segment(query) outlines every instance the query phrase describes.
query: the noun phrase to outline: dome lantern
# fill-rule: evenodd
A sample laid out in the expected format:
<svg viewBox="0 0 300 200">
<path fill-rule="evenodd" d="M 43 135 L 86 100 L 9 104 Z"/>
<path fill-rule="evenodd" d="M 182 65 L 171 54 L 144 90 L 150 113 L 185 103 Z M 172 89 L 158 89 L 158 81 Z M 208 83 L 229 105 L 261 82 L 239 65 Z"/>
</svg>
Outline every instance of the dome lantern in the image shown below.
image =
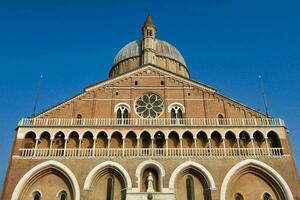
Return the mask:
<svg viewBox="0 0 300 200">
<path fill-rule="evenodd" d="M 189 73 L 184 59 L 180 52 L 174 46 L 167 42 L 156 38 L 156 28 L 154 24 L 150 15 L 148 15 L 142 28 L 142 39 L 133 41 L 124 46 L 117 54 L 114 59 L 112 67 L 109 73 L 109 77 L 115 77 L 134 69 L 138 68 L 147 64 L 151 64 L 168 71 L 186 78 L 189 78 Z"/>
<path fill-rule="evenodd" d="M 151 63 L 152 64 L 156 64 L 156 56 L 155 52 L 156 40 L 155 41 L 156 30 L 151 17 L 152 16 L 148 15 L 142 29 L 143 34 L 142 47 L 142 65 Z"/>
</svg>

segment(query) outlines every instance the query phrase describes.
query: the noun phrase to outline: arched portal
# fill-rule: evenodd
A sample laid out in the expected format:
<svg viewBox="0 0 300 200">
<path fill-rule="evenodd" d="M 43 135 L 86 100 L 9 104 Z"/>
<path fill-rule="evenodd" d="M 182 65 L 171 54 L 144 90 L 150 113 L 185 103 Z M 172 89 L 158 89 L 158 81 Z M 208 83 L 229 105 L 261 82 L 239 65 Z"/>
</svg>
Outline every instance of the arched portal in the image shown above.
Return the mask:
<svg viewBox="0 0 300 200">
<path fill-rule="evenodd" d="M 289 187 L 285 181 L 277 171 L 268 165 L 260 161 L 252 159 L 248 159 L 240 162 L 233 166 L 226 175 L 224 179 L 221 187 L 221 191 L 220 200 L 231 199 L 238 193 L 242 195 L 246 199 L 261 199 L 261 195 L 267 191 L 274 199 L 279 200 L 284 199 L 289 200 L 293 200 L 293 197 Z M 251 182 L 251 185 L 255 185 L 255 190 L 249 189 L 249 182 Z"/>
<path fill-rule="evenodd" d="M 115 199 L 126 200 L 126 189 L 130 189 L 132 187 L 130 178 L 126 170 L 119 164 L 115 162 L 111 161 L 106 161 L 96 166 L 91 170 L 86 179 L 84 185 L 84 190 L 90 190 L 94 191 L 89 195 L 89 200 L 108 199 Z"/>
<path fill-rule="evenodd" d="M 202 200 L 211 200 L 211 190 L 215 190 L 215 184 L 214 180 L 212 176 L 206 168 L 199 164 L 191 161 L 187 161 L 176 168 L 170 177 L 169 188 L 175 190 L 175 199 Z"/>
<path fill-rule="evenodd" d="M 34 193 L 37 191 L 40 193 L 43 199 L 56 199 L 57 193 L 63 189 L 71 199 L 78 200 L 80 199 L 80 192 L 79 185 L 77 181 L 75 176 L 70 169 L 61 163 L 56 161 L 50 160 L 37 165 L 27 172 L 20 180 L 16 186 L 12 194 L 11 200 L 23 200 L 32 199 Z M 48 186 L 51 185 L 51 187 Z"/>
</svg>

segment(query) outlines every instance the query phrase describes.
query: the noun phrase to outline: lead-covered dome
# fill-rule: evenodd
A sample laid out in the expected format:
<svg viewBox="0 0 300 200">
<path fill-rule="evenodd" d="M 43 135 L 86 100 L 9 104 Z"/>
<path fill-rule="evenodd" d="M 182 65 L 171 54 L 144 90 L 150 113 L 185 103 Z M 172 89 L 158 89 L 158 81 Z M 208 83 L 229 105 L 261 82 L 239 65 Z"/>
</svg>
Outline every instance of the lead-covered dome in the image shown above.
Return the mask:
<svg viewBox="0 0 300 200">
<path fill-rule="evenodd" d="M 169 43 L 165 41 L 156 39 L 156 28 L 149 14 L 142 28 L 143 38 L 140 40 L 136 40 L 129 43 L 122 48 L 121 49 L 114 58 L 112 67 L 109 74 L 109 77 L 114 77 L 122 74 L 134 69 L 138 68 L 147 64 L 151 64 L 186 78 L 189 78 L 189 73 L 186 66 L 185 60 L 181 54 L 174 46 Z"/>
<path fill-rule="evenodd" d="M 169 43 L 165 41 L 156 39 L 155 50 L 155 54 L 162 57 L 169 58 L 180 63 L 185 66 L 186 66 L 185 60 L 184 59 L 180 52 L 174 46 Z M 113 64 L 114 65 L 118 64 L 120 62 L 129 58 L 141 56 L 142 52 L 142 47 L 141 40 L 136 40 L 129 43 L 122 48 L 117 54 L 114 59 Z"/>
</svg>

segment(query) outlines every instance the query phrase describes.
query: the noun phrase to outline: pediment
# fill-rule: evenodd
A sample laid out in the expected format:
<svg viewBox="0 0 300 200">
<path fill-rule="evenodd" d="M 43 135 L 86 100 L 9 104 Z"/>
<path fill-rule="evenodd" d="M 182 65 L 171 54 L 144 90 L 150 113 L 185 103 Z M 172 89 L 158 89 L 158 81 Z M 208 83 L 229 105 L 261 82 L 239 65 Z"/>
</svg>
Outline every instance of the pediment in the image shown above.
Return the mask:
<svg viewBox="0 0 300 200">
<path fill-rule="evenodd" d="M 176 91 L 174 90 L 185 92 L 189 95 L 188 100 L 193 101 L 207 101 L 207 108 L 212 107 L 219 106 L 219 104 L 225 104 L 234 112 L 238 112 L 249 113 L 249 116 L 263 116 L 262 114 L 231 99 L 217 93 L 215 89 L 206 85 L 180 76 L 149 64 L 133 70 L 117 77 L 105 80 L 94 84 L 85 88 L 83 92 L 75 96 L 70 99 L 55 106 L 37 116 L 42 118 L 51 117 L 62 117 L 73 118 L 78 113 L 85 113 L 85 116 L 94 117 L 94 113 L 100 112 L 97 108 L 96 101 L 109 102 L 111 101 L 116 102 L 121 99 L 130 102 L 129 93 L 125 94 L 122 92 L 123 97 L 118 96 L 118 91 L 141 90 L 156 91 L 164 89 Z M 114 116 L 112 112 L 113 108 L 111 108 L 112 103 L 103 104 L 103 112 L 111 113 L 106 116 L 101 116 L 108 118 Z M 87 113 L 86 108 L 89 108 Z"/>
</svg>

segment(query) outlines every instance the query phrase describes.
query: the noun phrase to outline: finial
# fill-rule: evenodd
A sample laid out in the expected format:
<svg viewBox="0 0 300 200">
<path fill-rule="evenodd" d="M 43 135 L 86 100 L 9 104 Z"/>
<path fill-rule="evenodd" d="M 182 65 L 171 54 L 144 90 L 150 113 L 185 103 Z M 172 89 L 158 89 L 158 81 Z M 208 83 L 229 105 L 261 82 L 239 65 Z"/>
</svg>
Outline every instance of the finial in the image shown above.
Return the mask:
<svg viewBox="0 0 300 200">
<path fill-rule="evenodd" d="M 155 27 L 154 23 L 153 23 L 149 10 L 148 13 L 146 20 L 144 24 L 144 27 L 147 26 Z"/>
</svg>

